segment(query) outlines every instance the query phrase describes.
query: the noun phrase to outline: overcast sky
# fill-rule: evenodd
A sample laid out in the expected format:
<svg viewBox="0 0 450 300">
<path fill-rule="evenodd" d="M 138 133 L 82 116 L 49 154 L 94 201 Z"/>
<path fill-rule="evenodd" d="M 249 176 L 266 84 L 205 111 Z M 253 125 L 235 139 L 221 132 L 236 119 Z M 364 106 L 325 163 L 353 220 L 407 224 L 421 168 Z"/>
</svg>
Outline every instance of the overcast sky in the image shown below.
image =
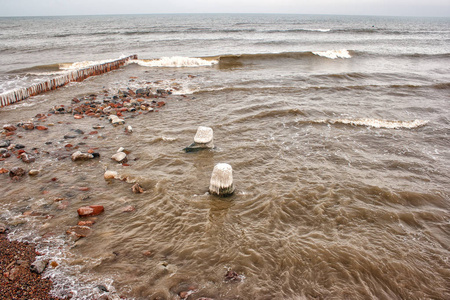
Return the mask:
<svg viewBox="0 0 450 300">
<path fill-rule="evenodd" d="M 43 16 L 68 15 L 128 14 L 177 13 L 284 13 L 307 14 L 329 14 L 362 15 L 411 16 L 437 16 L 450 17 L 450 0 L 75 0 L 0 0 L 0 16 Z"/>
</svg>

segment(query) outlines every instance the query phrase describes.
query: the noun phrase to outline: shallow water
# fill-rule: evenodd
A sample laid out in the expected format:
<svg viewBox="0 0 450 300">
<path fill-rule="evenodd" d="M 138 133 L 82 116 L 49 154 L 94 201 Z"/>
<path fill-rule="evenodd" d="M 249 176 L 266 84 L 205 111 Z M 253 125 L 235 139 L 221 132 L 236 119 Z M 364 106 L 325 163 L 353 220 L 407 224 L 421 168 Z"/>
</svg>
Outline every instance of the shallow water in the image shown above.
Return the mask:
<svg viewBox="0 0 450 300">
<path fill-rule="evenodd" d="M 91 94 L 116 93 L 118 89 L 146 87 L 172 89 L 174 93 L 165 98 L 166 106 L 153 113 L 126 115 L 126 125 L 133 126 L 133 134 L 125 134 L 123 126 L 113 127 L 106 121 L 88 117 L 77 121 L 70 115 L 51 115 L 44 124 L 53 123 L 46 132 L 18 130 L 22 138 L 15 137 L 14 141 L 39 150 L 37 162 L 25 167 L 42 170 L 40 175 L 12 182 L 6 173 L 1 175 L 1 218 L 13 227 L 13 237 L 41 242 L 41 251 L 59 264 L 45 273 L 55 279 L 55 293 L 63 297 L 70 290 L 76 299 L 92 299 L 101 294 L 96 285 L 104 285 L 115 295 L 135 299 L 176 299 L 178 293 L 193 287 L 196 292 L 189 299 L 208 297 L 216 299 L 343 299 L 443 299 L 448 298 L 449 252 L 449 108 L 448 54 L 399 54 L 394 57 L 348 49 L 350 58 L 332 59 L 310 53 L 247 55 L 224 55 L 216 65 L 192 68 L 151 68 L 135 64 L 0 109 L 1 124 L 25 121 L 59 104 L 70 105 L 72 98 Z M 219 162 L 229 163 L 234 169 L 235 194 L 228 198 L 218 198 L 207 194 L 212 168 Z M 77 207 L 93 204 L 103 205 L 106 211 L 97 218 L 91 235 L 74 242 L 64 232 L 78 222 Z M 215 149 L 192 153 L 181 151 L 192 142 L 198 126 L 208 126 L 214 129 Z M 83 151 L 96 147 L 101 156 L 99 160 L 76 163 L 65 157 L 76 150 L 64 148 L 68 142 Z M 129 166 L 118 165 L 109 158 L 122 146 L 129 150 Z M 130 182 L 116 180 L 109 183 L 103 179 L 104 169 L 115 170 Z M 233 270 L 244 277 L 241 283 L 224 281 L 227 270 Z M 25 166 L 17 159 L 13 157 L 0 163 L 0 167 Z M 133 194 L 130 187 L 135 180 L 145 189 L 144 194 Z M 62 137 L 79 128 L 86 133 L 68 141 Z M 88 134 L 96 124 L 106 125 L 98 134 Z M 129 204 L 137 209 L 132 212 L 122 212 Z M 35 216 L 23 216 L 31 210 Z"/>
</svg>

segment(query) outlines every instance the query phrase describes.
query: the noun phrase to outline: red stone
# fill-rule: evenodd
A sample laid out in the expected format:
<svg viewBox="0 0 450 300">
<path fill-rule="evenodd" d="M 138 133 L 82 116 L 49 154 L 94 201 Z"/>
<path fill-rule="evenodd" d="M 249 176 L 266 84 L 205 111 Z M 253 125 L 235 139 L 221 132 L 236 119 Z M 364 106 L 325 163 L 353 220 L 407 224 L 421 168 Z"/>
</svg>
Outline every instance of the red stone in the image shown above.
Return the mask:
<svg viewBox="0 0 450 300">
<path fill-rule="evenodd" d="M 26 130 L 33 130 L 34 128 L 34 124 L 32 123 L 25 123 L 24 125 L 23 123 L 23 128 Z"/>
<path fill-rule="evenodd" d="M 93 205 L 89 206 L 81 207 L 77 210 L 79 216 L 81 217 L 94 216 L 98 215 L 104 211 L 104 207 L 100 205 Z"/>
<path fill-rule="evenodd" d="M 85 117 L 82 115 L 74 115 L 75 120 L 76 119 L 81 119 Z"/>
<path fill-rule="evenodd" d="M 65 148 L 70 148 L 74 146 L 71 144 L 67 144 L 66 143 Z"/>
<path fill-rule="evenodd" d="M 44 130 L 48 130 L 48 128 L 44 126 L 36 126 L 35 128 L 42 131 Z"/>
<path fill-rule="evenodd" d="M 0 170 L 0 174 L 8 173 L 10 171 L 4 168 L 1 168 Z"/>
<path fill-rule="evenodd" d="M 135 207 L 134 207 L 130 205 L 131 206 L 127 206 L 122 209 L 123 212 L 131 212 L 135 211 Z"/>
<path fill-rule="evenodd" d="M 93 220 L 89 221 L 80 221 L 76 224 L 79 226 L 93 226 L 95 223 L 95 221 L 91 221 Z"/>
<path fill-rule="evenodd" d="M 93 131 L 88 134 L 90 135 L 98 134 L 98 131 Z"/>
<path fill-rule="evenodd" d="M 91 189 L 88 187 L 80 187 L 79 190 L 82 191 L 88 191 Z"/>
<path fill-rule="evenodd" d="M 8 132 L 7 131 L 6 136 L 10 136 L 14 135 L 14 132 Z"/>
<path fill-rule="evenodd" d="M 70 227 L 66 232 L 66 234 L 71 235 L 73 235 L 79 238 L 84 237 L 85 237 L 90 234 L 92 229 L 90 227 L 84 226 L 72 226 L 74 227 Z"/>
<path fill-rule="evenodd" d="M 17 128 L 14 126 L 10 124 L 7 124 L 3 126 L 3 129 L 9 131 L 15 131 Z"/>
<path fill-rule="evenodd" d="M 24 151 L 26 150 L 21 149 L 17 151 L 18 156 L 19 155 L 26 152 Z"/>
</svg>

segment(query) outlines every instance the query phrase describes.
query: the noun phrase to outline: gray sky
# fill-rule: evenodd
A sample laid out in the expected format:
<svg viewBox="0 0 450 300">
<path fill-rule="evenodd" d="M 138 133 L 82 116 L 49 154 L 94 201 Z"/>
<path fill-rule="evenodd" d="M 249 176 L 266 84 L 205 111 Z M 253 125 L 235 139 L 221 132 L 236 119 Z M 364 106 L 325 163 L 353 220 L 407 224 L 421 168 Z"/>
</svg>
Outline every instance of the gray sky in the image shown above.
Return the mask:
<svg viewBox="0 0 450 300">
<path fill-rule="evenodd" d="M 0 16 L 32 16 L 77 15 L 118 14 L 141 14 L 164 13 L 284 13 L 307 14 L 329 14 L 407 16 L 437 16 L 450 17 L 450 0 L 444 0 L 75 0 L 0 0 Z"/>
</svg>

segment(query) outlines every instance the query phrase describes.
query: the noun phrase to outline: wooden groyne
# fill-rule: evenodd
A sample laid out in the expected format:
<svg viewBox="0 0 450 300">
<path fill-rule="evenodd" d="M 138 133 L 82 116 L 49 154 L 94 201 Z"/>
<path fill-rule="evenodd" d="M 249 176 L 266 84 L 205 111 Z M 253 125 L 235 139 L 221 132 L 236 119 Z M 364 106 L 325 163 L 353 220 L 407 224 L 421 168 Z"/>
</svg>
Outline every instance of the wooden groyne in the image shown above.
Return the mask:
<svg viewBox="0 0 450 300">
<path fill-rule="evenodd" d="M 67 72 L 67 74 L 62 75 L 40 83 L 32 85 L 32 86 L 15 90 L 0 94 L 0 107 L 3 107 L 30 97 L 52 90 L 54 90 L 67 84 L 74 81 L 79 82 L 91 76 L 99 75 L 119 68 L 125 64 L 130 60 L 136 60 L 138 55 L 132 55 L 127 57 L 105 63 L 100 64 L 77 70 Z"/>
</svg>

